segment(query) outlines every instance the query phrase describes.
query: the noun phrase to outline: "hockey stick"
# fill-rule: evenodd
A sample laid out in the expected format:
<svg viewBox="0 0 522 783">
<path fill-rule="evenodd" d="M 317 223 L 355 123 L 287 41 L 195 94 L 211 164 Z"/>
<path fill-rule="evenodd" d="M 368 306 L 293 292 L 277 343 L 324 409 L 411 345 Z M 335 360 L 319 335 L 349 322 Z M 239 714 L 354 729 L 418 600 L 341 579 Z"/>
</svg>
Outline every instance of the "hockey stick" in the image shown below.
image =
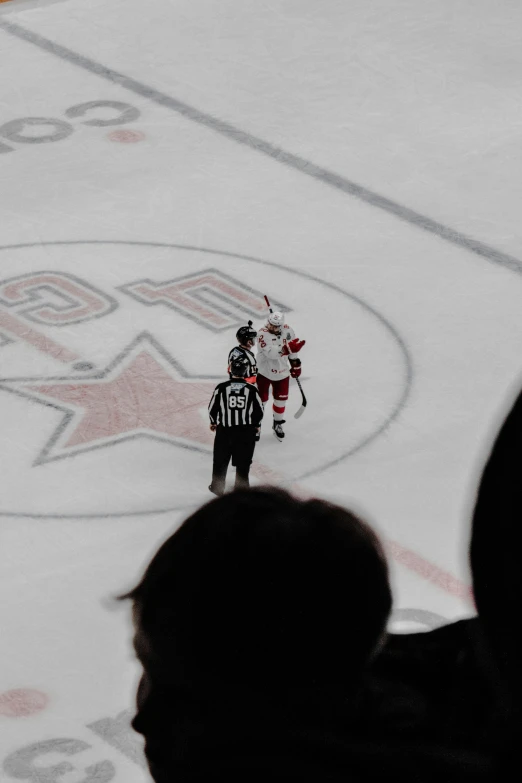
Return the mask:
<svg viewBox="0 0 522 783">
<path fill-rule="evenodd" d="M 303 414 L 305 410 L 307 405 L 307 401 L 300 382 L 297 376 L 295 379 L 298 385 L 301 395 L 302 399 L 302 403 L 298 411 L 294 414 L 294 418 L 299 418 Z"/>
<path fill-rule="evenodd" d="M 296 377 L 295 379 L 298 385 L 302 398 L 302 402 L 300 407 L 296 413 L 294 414 L 294 418 L 299 418 L 304 412 L 306 408 L 307 404 L 307 400 L 302 388 L 299 378 Z M 271 307 L 267 296 L 264 294 L 264 299 L 271 314 L 273 311 Z M 290 339 L 290 334 L 287 334 L 287 339 Z"/>
</svg>

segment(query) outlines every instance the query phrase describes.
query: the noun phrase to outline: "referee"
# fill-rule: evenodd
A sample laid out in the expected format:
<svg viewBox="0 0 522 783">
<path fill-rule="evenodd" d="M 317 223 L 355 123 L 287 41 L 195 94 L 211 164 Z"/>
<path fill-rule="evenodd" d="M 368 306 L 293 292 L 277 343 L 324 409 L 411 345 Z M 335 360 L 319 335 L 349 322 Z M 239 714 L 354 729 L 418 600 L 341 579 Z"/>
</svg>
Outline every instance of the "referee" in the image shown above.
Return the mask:
<svg viewBox="0 0 522 783">
<path fill-rule="evenodd" d="M 250 383 L 256 383 L 257 369 L 256 358 L 252 350 L 254 346 L 257 333 L 252 327 L 252 322 L 250 319 L 247 326 L 240 327 L 235 335 L 239 345 L 235 347 L 229 353 L 228 358 L 229 374 L 231 363 L 234 359 L 241 358 L 247 361 L 248 367 L 245 379 Z"/>
<path fill-rule="evenodd" d="M 249 487 L 249 473 L 255 446 L 256 438 L 263 415 L 263 408 L 259 392 L 254 385 L 246 382 L 245 377 L 249 370 L 249 363 L 241 356 L 230 363 L 230 380 L 217 384 L 209 405 L 210 429 L 215 432 L 212 481 L 209 487 L 210 491 L 219 496 L 224 494 L 227 469 L 231 458 L 236 469 L 235 489 Z"/>
</svg>

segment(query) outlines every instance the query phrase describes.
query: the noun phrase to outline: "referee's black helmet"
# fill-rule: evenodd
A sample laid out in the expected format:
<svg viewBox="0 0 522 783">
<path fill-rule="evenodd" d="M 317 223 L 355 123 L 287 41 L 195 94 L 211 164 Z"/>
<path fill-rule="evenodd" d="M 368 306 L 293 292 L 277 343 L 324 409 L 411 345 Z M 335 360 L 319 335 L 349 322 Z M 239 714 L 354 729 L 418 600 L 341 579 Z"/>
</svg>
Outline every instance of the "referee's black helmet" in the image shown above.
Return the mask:
<svg viewBox="0 0 522 783">
<path fill-rule="evenodd" d="M 252 327 L 252 321 L 248 321 L 248 325 L 239 328 L 236 334 L 236 338 L 240 345 L 245 345 L 248 341 L 252 341 L 257 337 L 257 332 Z"/>
<path fill-rule="evenodd" d="M 230 375 L 243 378 L 247 376 L 249 367 L 249 363 L 244 357 L 238 357 L 233 359 L 230 365 Z"/>
</svg>

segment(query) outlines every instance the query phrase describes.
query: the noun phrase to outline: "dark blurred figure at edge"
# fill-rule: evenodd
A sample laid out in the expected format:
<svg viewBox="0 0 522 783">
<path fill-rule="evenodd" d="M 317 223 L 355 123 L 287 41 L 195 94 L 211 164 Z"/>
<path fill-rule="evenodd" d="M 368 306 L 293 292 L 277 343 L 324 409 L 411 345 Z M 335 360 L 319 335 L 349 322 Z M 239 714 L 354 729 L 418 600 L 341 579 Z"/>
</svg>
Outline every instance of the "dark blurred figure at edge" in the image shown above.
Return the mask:
<svg viewBox="0 0 522 783">
<path fill-rule="evenodd" d="M 500 430 L 482 478 L 474 513 L 470 556 L 478 618 L 456 622 L 424 634 L 384 634 L 392 603 L 387 568 L 378 539 L 364 523 L 345 510 L 318 500 L 300 501 L 280 490 L 266 489 L 234 492 L 202 507 L 159 549 L 139 586 L 123 598 L 132 598 L 136 631 L 135 649 L 145 671 L 138 692 L 138 711 L 132 726 L 145 737 L 147 759 L 155 783 L 196 780 L 209 781 L 301 780 L 326 781 L 503 781 L 520 779 L 520 708 L 522 696 L 520 526 L 522 522 L 522 394 Z"/>
<path fill-rule="evenodd" d="M 474 764 L 479 760 L 475 779 L 499 782 L 522 779 L 521 759 L 522 745 L 522 579 L 521 557 L 522 519 L 522 392 L 501 427 L 487 460 L 476 497 L 471 530 L 470 560 L 477 617 L 452 623 L 427 633 L 388 636 L 387 642 L 373 666 L 366 715 L 367 731 L 377 735 L 429 739 L 445 747 L 448 758 L 460 756 Z"/>
<path fill-rule="evenodd" d="M 494 707 L 493 739 L 499 780 L 521 780 L 522 773 L 522 546 L 522 392 L 518 397 L 499 433 L 482 477 L 474 513 L 470 557 L 473 576 L 475 602 L 479 615 L 484 639 L 491 656 L 488 669 L 489 681 L 493 681 L 492 691 Z"/>
</svg>

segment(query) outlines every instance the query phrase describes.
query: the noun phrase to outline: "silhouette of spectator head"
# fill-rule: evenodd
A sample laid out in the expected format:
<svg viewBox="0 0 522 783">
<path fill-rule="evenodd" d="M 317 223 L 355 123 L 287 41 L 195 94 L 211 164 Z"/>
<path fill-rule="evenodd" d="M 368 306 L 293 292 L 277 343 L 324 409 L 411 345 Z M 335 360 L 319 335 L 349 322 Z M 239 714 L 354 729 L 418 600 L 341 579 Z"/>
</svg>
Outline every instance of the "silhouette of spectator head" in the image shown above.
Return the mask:
<svg viewBox="0 0 522 783">
<path fill-rule="evenodd" d="M 341 687 L 355 682 L 382 642 L 391 605 L 387 565 L 379 540 L 367 524 L 345 509 L 318 499 L 301 500 L 278 488 L 261 488 L 232 492 L 201 507 L 158 549 L 138 586 L 122 598 L 133 599 L 136 652 L 149 676 L 169 684 L 218 683 L 274 692 Z"/>
</svg>

